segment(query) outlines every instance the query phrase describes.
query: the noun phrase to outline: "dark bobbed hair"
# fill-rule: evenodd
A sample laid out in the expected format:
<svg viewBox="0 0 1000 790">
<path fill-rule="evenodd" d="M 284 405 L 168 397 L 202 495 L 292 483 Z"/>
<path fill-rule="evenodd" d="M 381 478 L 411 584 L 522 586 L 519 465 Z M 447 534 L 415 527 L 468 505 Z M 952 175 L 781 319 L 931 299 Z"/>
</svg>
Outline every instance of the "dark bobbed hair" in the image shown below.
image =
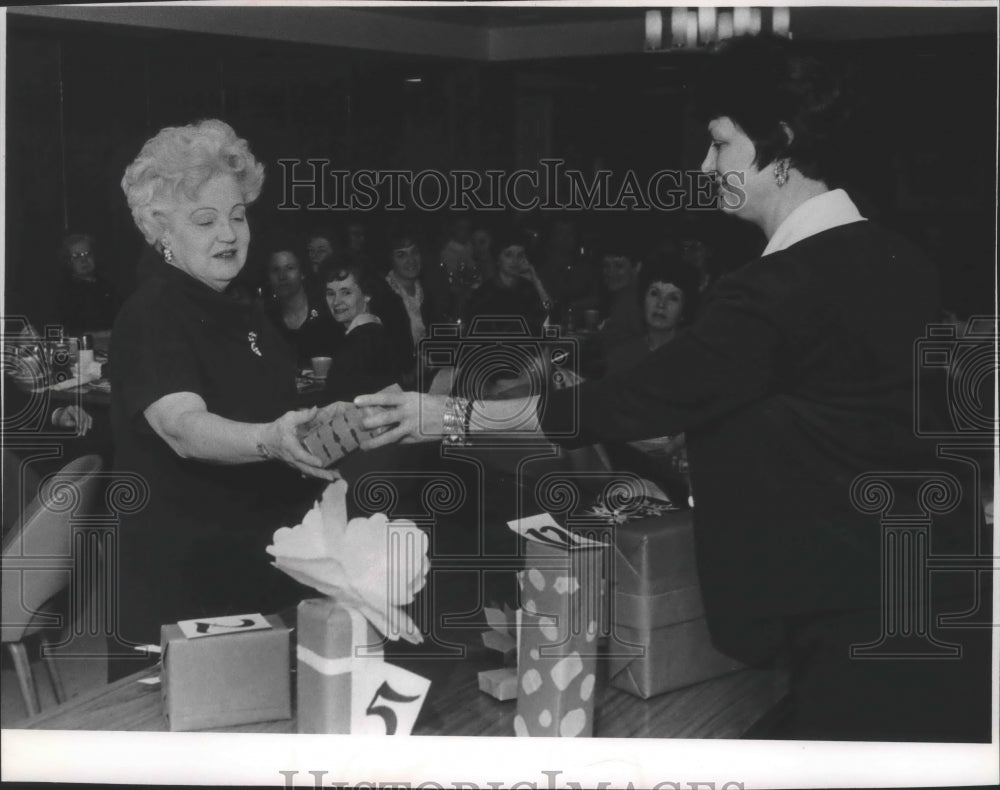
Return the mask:
<svg viewBox="0 0 1000 790">
<path fill-rule="evenodd" d="M 341 246 L 341 239 L 334 229 L 328 226 L 318 226 L 312 228 L 306 233 L 302 247 L 303 251 L 307 247 L 309 242 L 316 238 L 322 238 L 328 241 L 335 255 Z"/>
<path fill-rule="evenodd" d="M 267 245 L 267 262 L 269 263 L 271 258 L 278 253 L 286 252 L 292 254 L 301 267 L 304 259 L 303 256 L 304 251 L 292 234 L 282 233 L 272 238 Z"/>
<path fill-rule="evenodd" d="M 532 249 L 534 240 L 532 236 L 521 227 L 513 224 L 505 224 L 494 232 L 492 238 L 492 247 L 496 254 L 511 246 L 522 246 L 529 254 Z"/>
<path fill-rule="evenodd" d="M 704 122 L 726 116 L 739 126 L 756 146 L 756 167 L 762 168 L 778 159 L 785 158 L 806 177 L 827 181 L 836 172 L 838 140 L 848 116 L 848 100 L 843 82 L 836 69 L 805 51 L 802 46 L 782 37 L 764 35 L 739 37 L 723 43 L 709 58 L 698 85 L 695 99 L 697 113 Z M 786 124 L 793 138 L 790 143 L 782 125 Z"/>
<path fill-rule="evenodd" d="M 90 246 L 91 252 L 96 258 L 97 253 L 96 240 L 92 235 L 85 233 L 79 233 L 73 232 L 65 235 L 61 241 L 58 254 L 60 262 L 67 268 L 71 262 L 71 256 L 70 247 L 75 244 L 82 242 L 88 242 Z"/>
<path fill-rule="evenodd" d="M 415 228 L 411 226 L 399 226 L 390 230 L 386 237 L 387 246 L 385 250 L 388 258 L 391 258 L 392 253 L 396 250 L 406 246 L 415 245 L 419 250 L 423 250 L 424 244 L 423 235 Z"/>
<path fill-rule="evenodd" d="M 325 283 L 338 282 L 353 276 L 363 294 L 374 299 L 382 294 L 382 281 L 366 266 L 356 263 L 332 266 L 325 275 Z"/>
<path fill-rule="evenodd" d="M 637 291 L 640 310 L 644 308 L 646 293 L 651 285 L 658 282 L 671 283 L 684 294 L 684 304 L 682 318 L 682 323 L 690 323 L 696 314 L 699 306 L 699 274 L 694 266 L 683 261 L 678 254 L 661 250 L 657 250 L 645 256 L 637 280 Z"/>
</svg>

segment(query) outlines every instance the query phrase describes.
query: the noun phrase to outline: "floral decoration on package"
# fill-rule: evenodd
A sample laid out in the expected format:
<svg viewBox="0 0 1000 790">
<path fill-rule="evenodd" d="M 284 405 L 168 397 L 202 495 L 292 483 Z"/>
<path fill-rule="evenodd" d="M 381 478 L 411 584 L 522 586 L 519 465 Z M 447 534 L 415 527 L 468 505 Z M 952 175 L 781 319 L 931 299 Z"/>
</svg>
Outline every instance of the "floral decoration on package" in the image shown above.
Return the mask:
<svg viewBox="0 0 1000 790">
<path fill-rule="evenodd" d="M 383 635 L 394 641 L 401 638 L 412 643 L 422 643 L 420 631 L 407 614 L 398 608 L 412 603 L 417 592 L 424 587 L 429 568 L 427 535 L 410 520 L 389 520 L 385 514 L 378 513 L 370 517 L 347 519 L 346 500 L 347 483 L 339 478 L 326 488 L 321 498 L 298 526 L 280 528 L 274 533 L 272 545 L 266 549 L 275 559 L 273 565 L 295 579 L 334 599 L 343 606 L 358 611 Z"/>
<path fill-rule="evenodd" d="M 619 525 L 635 520 L 658 516 L 681 509 L 664 496 L 662 498 L 643 495 L 630 499 L 622 499 L 618 497 L 608 496 L 601 494 L 596 500 L 586 511 L 587 515 L 597 517 L 609 524 Z"/>
</svg>

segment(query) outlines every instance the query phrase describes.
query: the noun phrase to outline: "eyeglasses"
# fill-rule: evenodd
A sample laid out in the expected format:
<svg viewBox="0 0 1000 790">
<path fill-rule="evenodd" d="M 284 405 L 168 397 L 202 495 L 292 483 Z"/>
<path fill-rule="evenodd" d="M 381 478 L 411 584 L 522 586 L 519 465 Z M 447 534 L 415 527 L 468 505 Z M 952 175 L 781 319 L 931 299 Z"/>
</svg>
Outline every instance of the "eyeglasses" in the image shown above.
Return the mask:
<svg viewBox="0 0 1000 790">
<path fill-rule="evenodd" d="M 75 261 L 87 259 L 91 257 L 93 253 L 90 250 L 85 252 L 75 252 L 71 254 L 70 258 Z"/>
</svg>

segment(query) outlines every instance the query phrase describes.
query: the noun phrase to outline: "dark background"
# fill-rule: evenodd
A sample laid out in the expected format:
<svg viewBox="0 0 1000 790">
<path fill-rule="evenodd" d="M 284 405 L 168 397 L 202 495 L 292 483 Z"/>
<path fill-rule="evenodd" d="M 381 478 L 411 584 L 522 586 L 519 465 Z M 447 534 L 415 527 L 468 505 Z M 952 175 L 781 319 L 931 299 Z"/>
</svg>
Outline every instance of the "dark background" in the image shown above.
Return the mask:
<svg viewBox="0 0 1000 790">
<path fill-rule="evenodd" d="M 277 212 L 282 190 L 277 158 L 329 157 L 337 168 L 503 168 L 533 165 L 544 155 L 559 156 L 587 173 L 596 166 L 647 173 L 662 168 L 698 168 L 708 141 L 702 126 L 693 120 L 685 92 L 703 56 L 697 53 L 662 53 L 488 63 L 346 51 L 318 46 L 7 16 L 7 209 L 5 313 L 27 313 L 37 325 L 52 321 L 59 240 L 68 229 L 96 235 L 100 266 L 127 294 L 134 285 L 135 269 L 143 244 L 129 214 L 118 182 L 145 140 L 165 125 L 183 124 L 202 117 L 221 117 L 233 125 L 268 169 L 265 191 L 252 210 L 251 272 L 259 269 L 268 234 L 318 225 L 344 226 L 344 213 L 321 211 Z M 843 62 L 854 75 L 858 107 L 844 180 L 865 214 L 903 231 L 933 255 L 941 267 L 945 303 L 959 315 L 993 313 L 996 163 L 996 31 L 980 33 L 816 43 L 816 49 Z M 743 240 L 748 256 L 764 243 L 726 221 L 719 226 Z M 421 217 L 437 232 L 443 217 Z M 363 217 L 377 231 L 380 216 Z M 640 218 L 648 224 L 665 220 L 654 215 Z"/>
</svg>

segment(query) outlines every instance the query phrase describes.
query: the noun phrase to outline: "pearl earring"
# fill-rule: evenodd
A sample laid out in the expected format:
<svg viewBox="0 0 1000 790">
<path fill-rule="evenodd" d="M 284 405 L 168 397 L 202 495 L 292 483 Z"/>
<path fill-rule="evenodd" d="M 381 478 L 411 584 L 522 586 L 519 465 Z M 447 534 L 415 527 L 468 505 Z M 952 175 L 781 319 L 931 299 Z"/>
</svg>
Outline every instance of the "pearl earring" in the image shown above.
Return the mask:
<svg viewBox="0 0 1000 790">
<path fill-rule="evenodd" d="M 171 264 L 173 261 L 173 254 L 171 249 L 165 242 L 161 242 L 162 254 L 164 259 L 166 263 Z"/>
</svg>

